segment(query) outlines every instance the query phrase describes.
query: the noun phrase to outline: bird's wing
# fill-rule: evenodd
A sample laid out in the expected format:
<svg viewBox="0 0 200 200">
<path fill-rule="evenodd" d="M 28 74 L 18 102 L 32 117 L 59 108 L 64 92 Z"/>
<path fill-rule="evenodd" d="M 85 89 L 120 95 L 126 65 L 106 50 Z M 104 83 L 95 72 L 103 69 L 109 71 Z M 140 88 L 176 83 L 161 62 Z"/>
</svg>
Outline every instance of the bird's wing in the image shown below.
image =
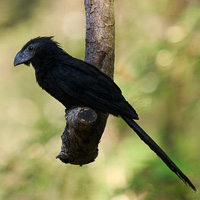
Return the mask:
<svg viewBox="0 0 200 200">
<path fill-rule="evenodd" d="M 72 58 L 67 60 L 62 63 L 60 63 L 58 67 L 54 68 L 53 74 L 56 81 L 59 86 L 64 92 L 73 97 L 80 100 L 87 105 L 91 105 L 92 107 L 100 109 L 106 112 L 116 115 L 124 114 L 134 119 L 138 119 L 138 116 L 136 112 L 131 106 L 125 99 L 121 93 L 120 88 L 107 76 L 95 67 L 83 61 L 76 59 Z"/>
</svg>

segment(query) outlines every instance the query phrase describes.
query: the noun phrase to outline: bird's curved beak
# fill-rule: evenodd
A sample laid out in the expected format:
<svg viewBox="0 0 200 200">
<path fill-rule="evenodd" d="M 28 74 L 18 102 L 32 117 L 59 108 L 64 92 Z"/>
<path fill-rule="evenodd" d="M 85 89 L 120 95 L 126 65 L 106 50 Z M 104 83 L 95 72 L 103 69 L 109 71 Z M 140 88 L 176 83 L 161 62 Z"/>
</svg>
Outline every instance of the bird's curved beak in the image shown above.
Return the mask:
<svg viewBox="0 0 200 200">
<path fill-rule="evenodd" d="M 16 66 L 23 63 L 22 60 L 23 60 L 22 57 L 22 53 L 20 50 L 15 57 L 14 62 L 14 66 Z"/>
<path fill-rule="evenodd" d="M 22 51 L 19 51 L 15 57 L 14 62 L 14 66 L 16 66 L 21 64 L 25 62 L 25 59 L 23 55 Z"/>
<path fill-rule="evenodd" d="M 24 52 L 21 51 L 23 50 L 19 51 L 15 57 L 14 62 L 14 66 L 17 66 L 24 63 L 25 64 L 27 64 L 27 60 L 28 62 L 31 58 L 31 56 L 30 55 L 26 55 L 26 53 Z"/>
</svg>

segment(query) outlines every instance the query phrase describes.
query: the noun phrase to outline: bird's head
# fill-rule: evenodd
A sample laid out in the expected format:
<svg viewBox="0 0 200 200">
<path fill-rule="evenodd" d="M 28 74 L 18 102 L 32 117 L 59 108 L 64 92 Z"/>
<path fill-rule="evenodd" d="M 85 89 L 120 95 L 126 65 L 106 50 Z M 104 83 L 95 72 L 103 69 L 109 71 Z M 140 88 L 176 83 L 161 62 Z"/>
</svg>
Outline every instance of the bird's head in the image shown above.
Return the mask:
<svg viewBox="0 0 200 200">
<path fill-rule="evenodd" d="M 59 43 L 56 42 L 51 39 L 54 37 L 39 37 L 32 39 L 24 45 L 22 49 L 19 51 L 15 57 L 14 62 L 14 66 L 20 65 L 21 64 L 30 65 L 30 64 L 33 60 L 39 56 L 46 55 L 50 52 L 52 48 L 59 47 Z"/>
</svg>

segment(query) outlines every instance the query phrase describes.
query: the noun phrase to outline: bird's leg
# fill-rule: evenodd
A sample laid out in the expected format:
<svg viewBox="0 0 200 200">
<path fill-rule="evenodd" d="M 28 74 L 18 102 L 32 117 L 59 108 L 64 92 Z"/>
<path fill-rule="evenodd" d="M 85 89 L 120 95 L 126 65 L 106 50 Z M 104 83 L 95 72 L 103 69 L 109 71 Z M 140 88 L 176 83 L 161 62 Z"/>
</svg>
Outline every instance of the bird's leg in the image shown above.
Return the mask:
<svg viewBox="0 0 200 200">
<path fill-rule="evenodd" d="M 65 111 L 65 118 L 67 124 L 68 119 L 69 109 L 66 108 Z"/>
</svg>

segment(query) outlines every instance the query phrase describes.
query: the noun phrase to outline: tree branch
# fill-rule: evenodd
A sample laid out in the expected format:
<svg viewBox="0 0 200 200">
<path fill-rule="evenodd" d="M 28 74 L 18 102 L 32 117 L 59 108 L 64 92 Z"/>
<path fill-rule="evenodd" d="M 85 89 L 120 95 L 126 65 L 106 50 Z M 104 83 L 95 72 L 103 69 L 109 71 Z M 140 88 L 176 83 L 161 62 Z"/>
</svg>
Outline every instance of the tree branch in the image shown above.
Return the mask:
<svg viewBox="0 0 200 200">
<path fill-rule="evenodd" d="M 108 114 L 99 112 L 87 107 L 76 107 L 78 108 L 73 108 L 66 112 L 66 126 L 63 135 L 61 136 L 62 140 L 62 144 L 61 151 L 57 157 L 64 163 L 69 163 L 77 165 L 81 165 L 89 163 L 95 160 L 98 154 L 98 145 L 101 137 L 105 128 L 106 123 Z M 85 61 L 95 66 L 112 78 L 113 78 L 114 64 L 115 35 L 114 10 L 114 0 L 85 0 L 86 24 L 86 40 Z"/>
</svg>

